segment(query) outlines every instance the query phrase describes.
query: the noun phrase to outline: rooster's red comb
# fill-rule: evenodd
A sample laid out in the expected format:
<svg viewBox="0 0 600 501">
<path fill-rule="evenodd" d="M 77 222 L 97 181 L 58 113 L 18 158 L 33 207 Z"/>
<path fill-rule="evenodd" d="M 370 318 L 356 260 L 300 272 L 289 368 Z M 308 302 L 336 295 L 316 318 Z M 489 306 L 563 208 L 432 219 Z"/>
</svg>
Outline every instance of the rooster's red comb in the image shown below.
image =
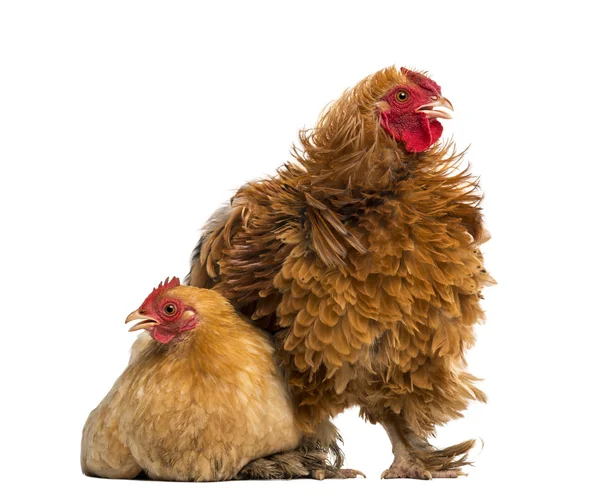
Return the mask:
<svg viewBox="0 0 600 501">
<path fill-rule="evenodd" d="M 424 74 L 402 67 L 401 72 L 408 77 L 411 81 L 427 90 L 441 94 L 441 87 L 435 82 Z"/>
<path fill-rule="evenodd" d="M 156 287 L 155 287 L 151 293 L 147 298 L 146 301 L 150 300 L 168 290 L 181 285 L 179 278 L 175 277 L 171 278 L 167 277 L 167 278 Z"/>
</svg>

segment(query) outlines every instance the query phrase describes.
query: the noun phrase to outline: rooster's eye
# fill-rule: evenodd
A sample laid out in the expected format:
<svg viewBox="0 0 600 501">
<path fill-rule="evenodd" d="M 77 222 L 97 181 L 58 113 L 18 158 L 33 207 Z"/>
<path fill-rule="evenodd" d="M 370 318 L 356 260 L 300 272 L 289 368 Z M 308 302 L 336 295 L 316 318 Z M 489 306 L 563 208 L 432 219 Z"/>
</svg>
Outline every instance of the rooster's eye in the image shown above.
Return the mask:
<svg viewBox="0 0 600 501">
<path fill-rule="evenodd" d="M 409 96 L 409 95 L 406 91 L 400 90 L 401 91 L 397 91 L 395 97 L 397 102 L 405 102 L 408 100 Z"/>
<path fill-rule="evenodd" d="M 171 303 L 167 303 L 163 308 L 164 313 L 169 316 L 173 316 L 177 311 L 177 307 L 173 304 Z"/>
</svg>

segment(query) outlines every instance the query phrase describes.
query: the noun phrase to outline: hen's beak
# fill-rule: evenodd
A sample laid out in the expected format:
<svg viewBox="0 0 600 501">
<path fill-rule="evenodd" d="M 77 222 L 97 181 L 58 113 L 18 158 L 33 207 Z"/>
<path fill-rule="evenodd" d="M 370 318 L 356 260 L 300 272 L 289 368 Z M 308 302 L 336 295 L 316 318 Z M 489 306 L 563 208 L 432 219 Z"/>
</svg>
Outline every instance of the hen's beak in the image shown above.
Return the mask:
<svg viewBox="0 0 600 501">
<path fill-rule="evenodd" d="M 142 321 L 132 326 L 129 330 L 130 332 L 150 328 L 158 324 L 158 321 L 148 315 L 144 315 L 139 312 L 139 310 L 135 310 L 126 317 L 125 323 L 128 323 L 134 320 L 140 320 Z"/>
<path fill-rule="evenodd" d="M 452 115 L 443 109 L 435 109 L 438 107 L 449 109 L 452 111 L 454 111 L 453 107 L 450 101 L 446 98 L 442 96 L 433 96 L 431 103 L 420 106 L 416 111 L 417 111 L 425 115 L 429 118 L 440 118 L 451 119 Z"/>
</svg>

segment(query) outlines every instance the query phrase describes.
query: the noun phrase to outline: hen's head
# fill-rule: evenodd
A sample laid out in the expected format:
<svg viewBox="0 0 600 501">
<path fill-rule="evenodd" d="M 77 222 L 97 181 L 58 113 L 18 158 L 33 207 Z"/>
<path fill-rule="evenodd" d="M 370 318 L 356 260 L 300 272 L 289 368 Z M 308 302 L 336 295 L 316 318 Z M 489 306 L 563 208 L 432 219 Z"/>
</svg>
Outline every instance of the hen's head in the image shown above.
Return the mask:
<svg viewBox="0 0 600 501">
<path fill-rule="evenodd" d="M 378 112 L 381 127 L 397 141 L 402 143 L 408 152 L 421 152 L 426 150 L 434 144 L 441 136 L 443 128 L 437 118 L 452 118 L 444 108 L 453 110 L 450 101 L 442 96 L 440 86 L 425 75 L 402 67 L 399 71 L 394 71 L 391 76 L 389 68 L 385 76 L 389 79 L 392 75 L 391 87 L 375 105 Z"/>
<path fill-rule="evenodd" d="M 135 320 L 142 320 L 129 329 L 133 331 L 144 329 L 148 331 L 155 340 L 162 344 L 180 340 L 184 337 L 185 333 L 194 329 L 199 324 L 199 308 L 197 302 L 190 300 L 189 287 L 181 286 L 178 278 L 174 277 L 172 280 L 167 279 L 152 291 L 139 308 L 130 314 L 126 319 L 126 323 Z"/>
</svg>

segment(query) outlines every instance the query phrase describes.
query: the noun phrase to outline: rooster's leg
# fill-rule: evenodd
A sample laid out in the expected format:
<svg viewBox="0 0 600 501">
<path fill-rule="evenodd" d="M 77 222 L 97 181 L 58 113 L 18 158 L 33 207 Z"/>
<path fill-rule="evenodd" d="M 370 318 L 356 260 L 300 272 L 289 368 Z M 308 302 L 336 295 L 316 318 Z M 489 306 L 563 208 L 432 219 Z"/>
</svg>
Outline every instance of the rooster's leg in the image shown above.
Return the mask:
<svg viewBox="0 0 600 501">
<path fill-rule="evenodd" d="M 381 477 L 386 479 L 395 478 L 404 478 L 431 479 L 432 475 L 418 459 L 410 451 L 403 435 L 398 428 L 396 420 L 391 419 L 381 423 L 386 431 L 391 442 L 394 459 L 391 466 L 383 472 Z"/>
<path fill-rule="evenodd" d="M 434 464 L 428 456 L 446 452 L 444 451 L 436 451 L 425 441 L 413 436 L 403 423 L 400 416 L 388 419 L 381 423 L 388 435 L 392 444 L 394 459 L 392 465 L 382 473 L 382 478 L 408 478 L 421 479 L 444 478 L 457 478 L 461 473 L 452 460 L 448 460 L 448 468 Z M 420 451 L 419 445 L 424 445 Z"/>
</svg>

